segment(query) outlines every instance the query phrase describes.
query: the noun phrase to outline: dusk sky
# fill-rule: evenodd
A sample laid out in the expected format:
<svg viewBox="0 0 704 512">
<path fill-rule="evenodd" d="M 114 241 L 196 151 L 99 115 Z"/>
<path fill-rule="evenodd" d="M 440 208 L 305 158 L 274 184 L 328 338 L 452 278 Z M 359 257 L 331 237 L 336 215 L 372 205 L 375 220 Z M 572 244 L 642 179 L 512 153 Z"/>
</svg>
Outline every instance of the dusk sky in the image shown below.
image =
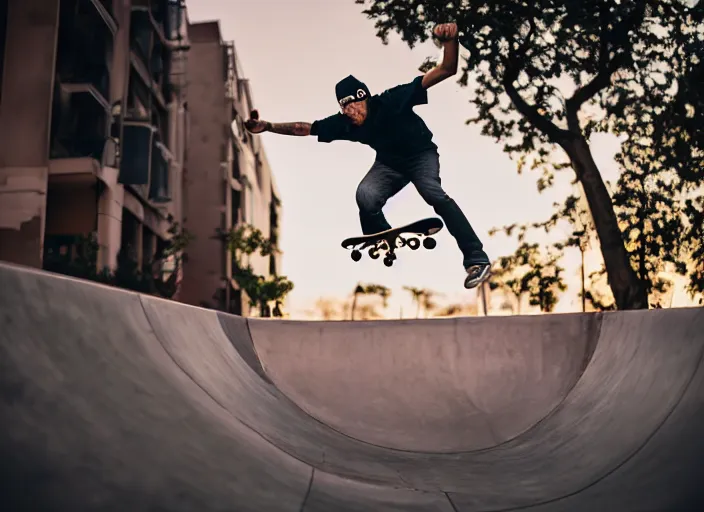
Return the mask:
<svg viewBox="0 0 704 512">
<path fill-rule="evenodd" d="M 402 251 L 391 269 L 365 256 L 356 264 L 339 244 L 345 238 L 361 233 L 355 199 L 355 188 L 375 160 L 373 149 L 351 142 L 318 143 L 316 137 L 291 137 L 267 133 L 261 137 L 283 201 L 281 248 L 284 252 L 282 272 L 296 284 L 287 305 L 292 318 L 303 318 L 320 297 L 343 299 L 349 297 L 358 282 L 383 284 L 393 291 L 385 313 L 388 317 L 415 316 L 415 308 L 403 286 L 425 287 L 442 295 L 435 300 L 441 304 L 476 301 L 477 290 L 464 290 L 462 256 L 447 228 L 437 235 L 438 245 L 434 250 Z M 418 67 L 427 56 L 439 56 L 441 51 L 429 42 L 412 50 L 394 34 L 386 47 L 375 34 L 374 23 L 361 13 L 363 7 L 352 0 L 202 0 L 188 2 L 190 21 L 219 20 L 224 40 L 233 40 L 244 72 L 251 84 L 255 105 L 263 119 L 274 122 L 297 121 L 311 122 L 337 112 L 334 90 L 335 83 L 350 73 L 365 82 L 374 94 L 419 76 Z M 460 87 L 453 78 L 429 89 L 429 104 L 414 108 L 430 127 L 440 153 L 442 185 L 465 212 L 491 259 L 514 252 L 516 241 L 500 236 L 488 237 L 488 231 L 493 227 L 546 219 L 553 211 L 553 202 L 562 200 L 571 189 L 572 170 L 558 177 L 560 186 L 541 194 L 537 192 L 535 172 L 519 176 L 514 165 L 497 142 L 480 134 L 480 125 L 465 126 L 465 120 L 473 116 L 470 87 Z M 384 210 L 391 225 L 400 225 L 436 214 L 420 197 L 412 184 L 388 202 Z M 618 168 L 613 159 L 619 145 L 614 137 L 596 135 L 591 143 L 595 158 L 606 180 L 615 180 Z M 569 286 L 556 311 L 580 310 L 578 253 L 563 261 Z M 594 259 L 590 270 L 596 269 L 599 260 Z"/>
</svg>

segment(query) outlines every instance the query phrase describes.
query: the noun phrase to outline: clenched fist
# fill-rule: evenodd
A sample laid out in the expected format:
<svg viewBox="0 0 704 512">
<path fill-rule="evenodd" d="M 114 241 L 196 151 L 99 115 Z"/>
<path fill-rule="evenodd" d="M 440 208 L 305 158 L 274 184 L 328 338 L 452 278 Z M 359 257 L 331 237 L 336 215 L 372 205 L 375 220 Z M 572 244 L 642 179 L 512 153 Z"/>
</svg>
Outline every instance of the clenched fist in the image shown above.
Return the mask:
<svg viewBox="0 0 704 512">
<path fill-rule="evenodd" d="M 449 41 L 457 38 L 458 34 L 458 26 L 454 23 L 447 23 L 441 24 L 435 26 L 433 30 L 433 36 L 437 39 L 441 41 Z"/>
<path fill-rule="evenodd" d="M 256 109 L 251 111 L 250 118 L 244 124 L 246 129 L 252 133 L 260 133 L 266 131 L 270 123 L 259 119 L 259 114 Z"/>
</svg>

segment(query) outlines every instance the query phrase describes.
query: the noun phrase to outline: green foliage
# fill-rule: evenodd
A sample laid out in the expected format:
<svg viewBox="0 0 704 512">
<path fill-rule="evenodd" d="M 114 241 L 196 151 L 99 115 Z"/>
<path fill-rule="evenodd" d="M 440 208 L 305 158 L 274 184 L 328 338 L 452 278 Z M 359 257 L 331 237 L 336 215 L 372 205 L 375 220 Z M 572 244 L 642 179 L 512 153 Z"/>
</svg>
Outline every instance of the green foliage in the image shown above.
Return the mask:
<svg viewBox="0 0 704 512">
<path fill-rule="evenodd" d="M 542 254 L 538 245 L 524 242 L 520 245 L 515 254 L 498 259 L 489 284 L 491 290 L 501 288 L 515 296 L 519 304 L 523 295 L 527 293 L 530 305 L 539 306 L 542 312 L 552 312 L 558 301 L 558 293 L 567 289 L 562 276 L 564 269 L 557 264 L 561 253 L 550 252 L 546 255 Z"/>
<path fill-rule="evenodd" d="M 376 284 L 366 284 L 358 283 L 353 293 L 353 299 L 350 311 L 350 319 L 354 320 L 356 314 L 358 310 L 358 297 L 361 295 L 371 295 L 378 296 L 382 299 L 383 307 L 386 308 L 388 304 L 388 299 L 391 294 L 390 289 L 382 285 Z M 372 307 L 368 307 L 364 314 L 365 317 L 374 317 L 379 316 L 375 309 Z"/>
<path fill-rule="evenodd" d="M 467 87 L 473 77 L 472 102 L 477 114 L 466 123 L 481 125 L 481 133 L 503 144 L 504 151 L 517 161 L 517 171 L 539 171 L 538 191 L 553 185 L 558 172 L 572 167 L 589 200 L 589 209 L 600 212 L 586 229 L 583 222 L 557 248 L 578 246 L 598 228 L 602 249 L 624 242 L 625 256 L 609 253 L 610 269 L 622 279 L 606 279 L 611 286 L 644 287 L 650 294 L 660 287 L 657 275 L 666 263 L 689 275 L 690 294 L 704 292 L 704 201 L 701 193 L 704 147 L 704 87 L 704 30 L 702 1 L 656 0 L 625 2 L 617 0 L 524 2 L 520 0 L 463 0 L 449 3 L 445 0 L 355 0 L 367 7 L 363 12 L 376 23 L 377 34 L 386 45 L 390 31 L 396 31 L 410 47 L 427 40 L 434 24 L 452 21 L 458 23 L 460 44 L 469 51 L 458 82 Z M 611 199 L 605 192 L 586 142 L 597 132 L 616 134 L 623 141 L 619 160 L 624 172 Z M 529 227 L 551 230 L 561 221 L 574 222 L 574 197 L 569 197 L 550 220 Z M 436 63 L 428 60 L 419 68 L 424 72 Z M 516 230 L 525 237 L 525 230 L 513 225 L 511 232 Z M 634 296 L 621 288 L 619 297 Z M 554 153 L 559 146 L 567 155 Z M 586 179 L 585 169 L 595 170 Z"/>
<path fill-rule="evenodd" d="M 271 239 L 267 239 L 259 229 L 249 224 L 245 224 L 234 228 L 229 232 L 220 234 L 227 244 L 228 251 L 232 257 L 234 279 L 249 298 L 250 306 L 258 306 L 262 317 L 283 316 L 282 305 L 284 298 L 294 289 L 294 284 L 284 276 L 276 275 L 265 277 L 256 273 L 249 261 L 250 256 L 257 253 L 263 256 L 272 256 L 280 251 Z M 274 308 L 269 307 L 274 302 Z"/>
<path fill-rule="evenodd" d="M 387 307 L 389 297 L 391 293 L 389 288 L 385 286 L 377 284 L 368 284 L 362 285 L 361 283 L 356 286 L 354 294 L 372 295 L 376 295 L 381 297 L 384 307 Z"/>
<path fill-rule="evenodd" d="M 402 288 L 411 294 L 414 304 L 415 302 L 417 307 L 416 316 L 417 319 L 420 315 L 421 310 L 425 310 L 426 316 L 438 307 L 433 298 L 439 294 L 431 290 L 413 287 L 411 286 L 405 286 Z"/>
<path fill-rule="evenodd" d="M 106 268 L 99 270 L 97 265 L 99 246 L 95 232 L 86 236 L 78 235 L 74 237 L 74 255 L 66 257 L 47 250 L 43 266 L 45 270 L 120 288 L 171 299 L 178 290 L 178 279 L 182 263 L 188 258 L 185 250 L 194 237 L 177 223 L 173 223 L 169 229 L 170 238 L 160 252 L 156 254 L 153 260 L 145 262 L 141 269 L 130 255 L 130 247 L 122 247 L 118 253 L 116 268 L 112 271 Z M 170 260 L 174 268 L 166 272 L 162 271 L 165 265 Z"/>
</svg>

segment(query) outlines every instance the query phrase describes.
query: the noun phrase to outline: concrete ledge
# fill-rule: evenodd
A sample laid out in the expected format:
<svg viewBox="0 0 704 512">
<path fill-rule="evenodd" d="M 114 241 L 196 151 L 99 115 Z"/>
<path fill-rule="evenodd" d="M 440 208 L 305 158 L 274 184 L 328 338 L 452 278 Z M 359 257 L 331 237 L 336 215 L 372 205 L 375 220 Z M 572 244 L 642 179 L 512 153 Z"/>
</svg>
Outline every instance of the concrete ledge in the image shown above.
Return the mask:
<svg viewBox="0 0 704 512">
<path fill-rule="evenodd" d="M 20 230 L 23 223 L 27 222 L 37 217 L 42 218 L 45 207 L 47 187 L 47 176 L 48 172 L 46 167 L 7 167 L 0 169 L 0 227 L 5 228 Z"/>
</svg>

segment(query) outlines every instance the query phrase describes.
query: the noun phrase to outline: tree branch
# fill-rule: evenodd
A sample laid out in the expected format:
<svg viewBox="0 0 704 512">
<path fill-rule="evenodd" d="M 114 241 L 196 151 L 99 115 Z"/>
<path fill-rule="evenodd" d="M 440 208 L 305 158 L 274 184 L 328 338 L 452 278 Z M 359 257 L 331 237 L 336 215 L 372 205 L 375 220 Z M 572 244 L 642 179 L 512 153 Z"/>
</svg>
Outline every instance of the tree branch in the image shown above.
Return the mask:
<svg viewBox="0 0 704 512">
<path fill-rule="evenodd" d="M 631 55 L 627 48 L 621 48 L 622 52 L 609 61 L 609 38 L 607 32 L 607 14 L 601 11 L 601 27 L 599 61 L 599 72 L 591 81 L 576 90 L 572 97 L 566 101 L 568 126 L 570 131 L 576 134 L 580 133 L 578 118 L 577 114 L 584 103 L 610 85 L 612 74 L 629 62 Z M 613 29 L 613 34 L 625 34 L 632 28 L 642 23 L 645 15 L 646 2 L 640 2 L 632 15 L 627 17 Z"/>
<path fill-rule="evenodd" d="M 521 69 L 521 63 L 526 61 L 525 57 L 531 40 L 536 28 L 533 18 L 529 19 L 530 29 L 525 39 L 517 51 L 509 56 L 505 65 L 505 72 L 502 79 L 502 83 L 508 96 L 512 101 L 517 110 L 525 117 L 539 130 L 547 136 L 549 140 L 556 143 L 564 139 L 569 136 L 569 132 L 562 130 L 546 117 L 540 114 L 534 105 L 530 105 L 524 100 L 515 87 L 513 83 L 519 76 Z"/>
<path fill-rule="evenodd" d="M 570 131 L 576 134 L 580 132 L 577 114 L 583 104 L 602 90 L 611 84 L 611 75 L 620 68 L 628 61 L 629 55 L 624 52 L 609 61 L 605 67 L 589 82 L 582 87 L 576 90 L 572 97 L 567 100 L 566 105 L 566 114 Z"/>
</svg>

